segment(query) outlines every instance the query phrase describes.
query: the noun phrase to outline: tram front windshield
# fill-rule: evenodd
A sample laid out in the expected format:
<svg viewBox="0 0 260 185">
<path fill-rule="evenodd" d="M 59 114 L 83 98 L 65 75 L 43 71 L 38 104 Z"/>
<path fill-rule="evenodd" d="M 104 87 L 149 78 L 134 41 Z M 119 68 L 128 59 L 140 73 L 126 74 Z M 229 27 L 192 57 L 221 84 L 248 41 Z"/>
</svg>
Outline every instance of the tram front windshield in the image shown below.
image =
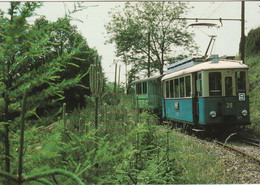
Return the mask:
<svg viewBox="0 0 260 185">
<path fill-rule="evenodd" d="M 233 89 L 236 89 L 236 95 L 238 95 L 240 93 L 246 93 L 246 72 L 244 71 L 236 71 L 235 74 L 235 84 L 232 83 L 233 75 L 224 77 L 223 79 L 224 87 L 224 92 L 225 96 L 232 96 L 233 94 Z M 221 96 L 222 94 L 222 73 L 220 72 L 210 72 L 209 75 L 209 96 Z"/>
<path fill-rule="evenodd" d="M 221 72 L 210 72 L 209 75 L 209 95 L 212 96 L 221 96 L 222 94 L 221 79 Z"/>
<path fill-rule="evenodd" d="M 240 93 L 245 93 L 246 91 L 246 75 L 245 71 L 237 71 L 235 74 L 236 78 L 237 90 L 237 94 Z"/>
</svg>

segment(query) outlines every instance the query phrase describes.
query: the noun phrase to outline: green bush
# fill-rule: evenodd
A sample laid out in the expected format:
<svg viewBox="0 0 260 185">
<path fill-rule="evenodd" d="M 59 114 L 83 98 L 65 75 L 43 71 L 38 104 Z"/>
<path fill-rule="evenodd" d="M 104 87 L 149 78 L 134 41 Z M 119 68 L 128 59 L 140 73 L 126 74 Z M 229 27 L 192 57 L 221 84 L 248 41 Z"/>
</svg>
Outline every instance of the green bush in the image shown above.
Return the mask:
<svg viewBox="0 0 260 185">
<path fill-rule="evenodd" d="M 259 135 L 260 135 L 260 72 L 259 74 L 260 68 L 260 56 L 258 55 L 253 55 L 246 58 L 246 63 L 249 67 L 249 72 L 250 92 L 249 94 L 250 98 L 250 103 L 251 121 L 251 125 L 249 128 L 255 133 Z"/>
</svg>

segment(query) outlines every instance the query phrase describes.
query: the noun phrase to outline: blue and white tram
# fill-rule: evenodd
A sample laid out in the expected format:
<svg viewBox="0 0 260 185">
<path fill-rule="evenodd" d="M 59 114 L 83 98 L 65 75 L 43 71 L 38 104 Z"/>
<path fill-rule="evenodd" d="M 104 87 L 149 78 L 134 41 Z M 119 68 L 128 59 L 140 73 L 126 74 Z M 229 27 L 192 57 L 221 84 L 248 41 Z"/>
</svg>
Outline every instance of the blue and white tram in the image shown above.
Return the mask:
<svg viewBox="0 0 260 185">
<path fill-rule="evenodd" d="M 163 94 L 164 98 L 162 102 L 162 109 L 163 117 L 183 124 L 183 126 L 188 127 L 205 129 L 210 128 L 222 128 L 246 125 L 250 124 L 249 97 L 248 66 L 242 63 L 242 61 L 221 59 L 217 55 L 213 55 L 207 61 L 202 58 L 195 58 L 191 57 L 175 63 L 167 68 L 168 70 L 166 74 L 162 79 Z"/>
</svg>

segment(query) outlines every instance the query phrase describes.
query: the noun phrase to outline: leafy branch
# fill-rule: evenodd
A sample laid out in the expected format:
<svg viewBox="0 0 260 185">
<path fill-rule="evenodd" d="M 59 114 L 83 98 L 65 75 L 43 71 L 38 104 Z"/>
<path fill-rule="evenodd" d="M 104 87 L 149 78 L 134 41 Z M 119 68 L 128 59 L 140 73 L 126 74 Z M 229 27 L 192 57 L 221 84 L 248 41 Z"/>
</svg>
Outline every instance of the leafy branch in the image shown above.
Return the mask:
<svg viewBox="0 0 260 185">
<path fill-rule="evenodd" d="M 68 171 L 61 169 L 52 169 L 54 170 L 50 170 L 43 172 L 41 172 L 25 176 L 22 179 L 22 184 L 23 182 L 36 181 L 41 182 L 45 184 L 51 184 L 50 182 L 45 179 L 40 179 L 48 176 L 59 175 L 65 176 L 73 180 L 78 184 L 80 185 L 84 185 L 84 183 L 74 174 Z M 0 170 L 0 176 L 11 180 L 17 183 L 19 183 L 19 178 L 14 175 L 11 174 Z"/>
</svg>

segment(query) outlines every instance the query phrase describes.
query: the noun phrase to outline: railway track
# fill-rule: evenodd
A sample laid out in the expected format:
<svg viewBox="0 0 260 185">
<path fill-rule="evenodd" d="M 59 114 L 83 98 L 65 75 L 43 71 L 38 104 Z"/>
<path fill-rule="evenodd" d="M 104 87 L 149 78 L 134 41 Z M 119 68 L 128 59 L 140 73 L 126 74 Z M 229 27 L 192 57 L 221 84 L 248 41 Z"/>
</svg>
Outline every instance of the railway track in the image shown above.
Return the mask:
<svg viewBox="0 0 260 185">
<path fill-rule="evenodd" d="M 253 146 L 260 147 L 260 140 L 253 139 L 249 138 L 244 138 L 246 137 L 240 136 L 238 135 L 237 137 L 240 141 Z"/>
<path fill-rule="evenodd" d="M 260 165 L 260 159 L 253 155 L 247 152 L 243 151 L 243 147 L 241 150 L 241 148 L 237 146 L 233 146 L 229 144 L 226 144 L 217 139 L 218 140 L 216 140 L 212 138 L 211 139 L 207 138 L 210 142 L 214 142 L 219 145 L 230 150 L 240 154 L 246 157 L 252 161 Z M 242 136 L 234 134 L 233 139 L 240 142 L 246 144 L 246 147 L 250 146 L 251 147 L 253 146 L 255 150 L 256 151 L 260 153 L 260 140 L 250 138 L 246 138 Z M 196 129 L 195 130 L 195 132 L 192 132 L 195 129 L 192 130 L 191 129 L 191 133 L 186 131 L 186 133 L 185 131 L 186 130 L 182 128 L 176 129 L 176 128 L 172 130 L 174 130 L 178 132 L 183 132 L 181 133 L 185 132 L 185 134 L 189 133 L 188 134 L 189 136 L 194 137 L 201 139 L 202 139 L 200 135 L 196 135 Z M 165 121 L 163 124 L 169 124 L 169 123 Z M 204 137 L 203 137 L 204 139 L 206 138 Z M 193 134 L 195 135 L 192 135 Z M 259 156 L 260 158 L 260 155 Z"/>
<path fill-rule="evenodd" d="M 253 161 L 259 164 L 260 166 L 260 159 L 259 159 L 256 157 L 237 148 L 230 145 L 225 144 L 225 143 L 219 141 L 215 141 L 215 143 L 221 146 L 237 153 L 241 154 L 246 157 L 247 157 Z M 248 141 L 248 140 L 245 139 L 245 141 L 249 142 Z M 251 145 L 253 142 L 250 142 Z"/>
</svg>

